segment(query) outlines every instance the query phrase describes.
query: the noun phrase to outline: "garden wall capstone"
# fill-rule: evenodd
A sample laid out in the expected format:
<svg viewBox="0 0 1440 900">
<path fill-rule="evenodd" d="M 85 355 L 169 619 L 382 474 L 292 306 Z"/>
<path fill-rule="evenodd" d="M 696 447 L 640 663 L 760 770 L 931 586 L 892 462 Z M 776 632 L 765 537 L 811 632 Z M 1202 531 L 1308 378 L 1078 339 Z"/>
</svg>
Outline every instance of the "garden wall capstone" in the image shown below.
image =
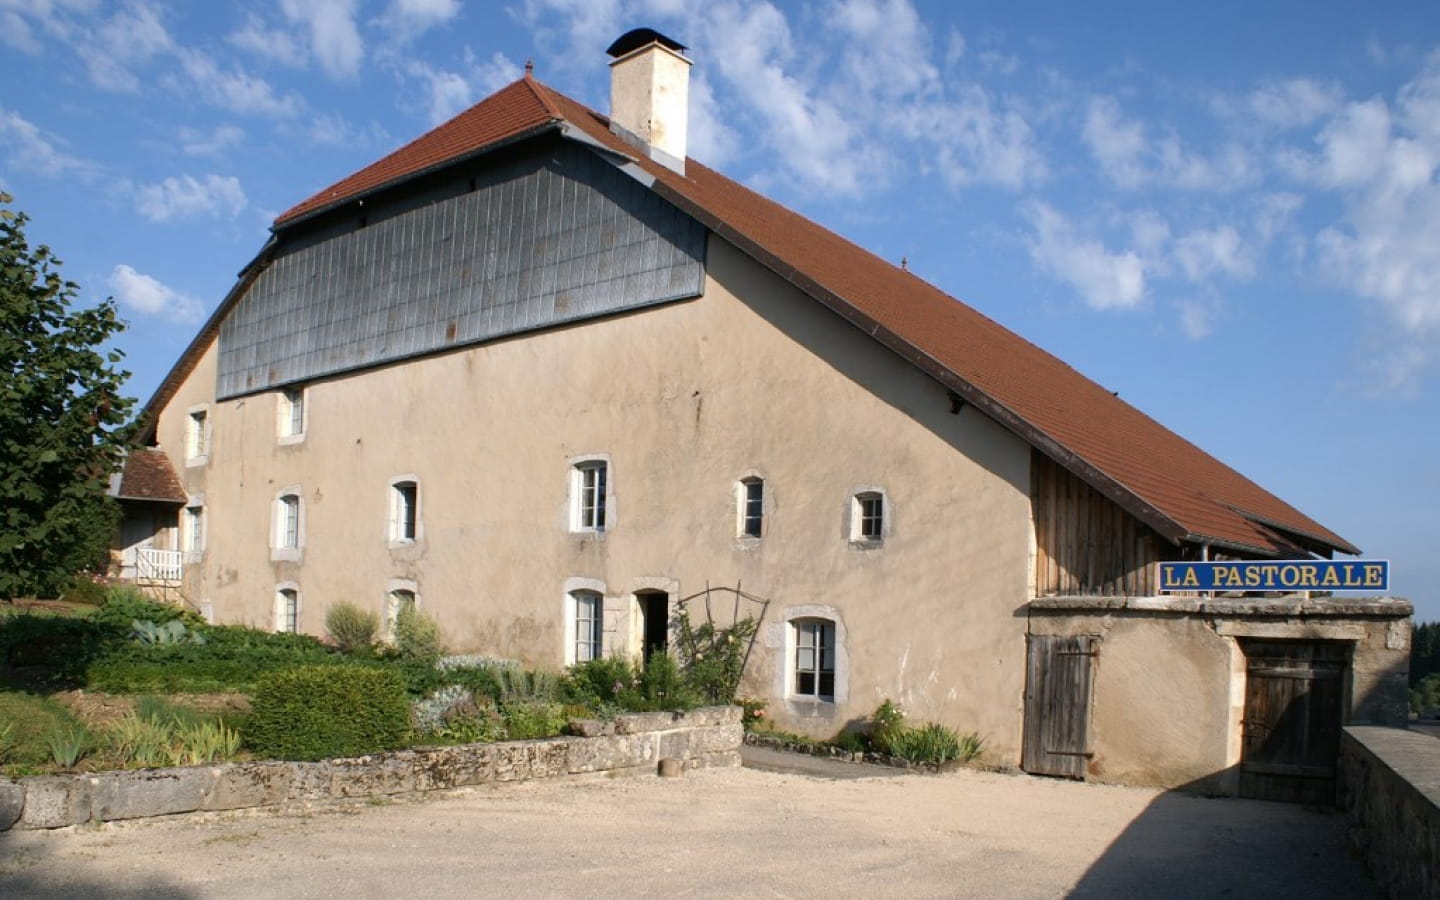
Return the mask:
<svg viewBox="0 0 1440 900">
<path fill-rule="evenodd" d="M 1410 730 L 1372 726 L 1347 726 L 1342 737 L 1339 773 L 1339 804 L 1346 816 L 1352 843 L 1389 896 L 1397 898 L 1425 898 L 1440 900 L 1440 741 L 1428 734 Z"/>
<path fill-rule="evenodd" d="M 0 782 L 0 829 L 42 829 L 191 812 L 227 810 L 419 793 L 479 784 L 597 773 L 655 773 L 660 759 L 680 759 L 686 768 L 738 766 L 742 734 L 740 707 L 711 707 L 691 711 L 619 715 L 612 721 L 584 720 L 571 723 L 578 736 L 539 740 L 417 748 L 362 757 L 314 762 L 254 762 L 192 767 L 33 777 Z"/>
</svg>

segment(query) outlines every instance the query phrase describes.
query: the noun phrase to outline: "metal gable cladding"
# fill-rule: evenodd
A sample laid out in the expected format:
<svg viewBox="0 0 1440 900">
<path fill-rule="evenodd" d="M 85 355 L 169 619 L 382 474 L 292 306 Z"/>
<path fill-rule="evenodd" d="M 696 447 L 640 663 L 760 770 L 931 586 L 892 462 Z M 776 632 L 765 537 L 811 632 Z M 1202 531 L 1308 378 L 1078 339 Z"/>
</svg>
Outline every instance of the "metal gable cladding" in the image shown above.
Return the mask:
<svg viewBox="0 0 1440 900">
<path fill-rule="evenodd" d="M 220 326 L 217 396 L 222 399 L 530 330 L 699 295 L 703 288 L 704 228 L 634 180 L 580 147 L 562 146 L 544 157 L 531 157 L 482 171 L 472 189 L 276 257 Z"/>
</svg>

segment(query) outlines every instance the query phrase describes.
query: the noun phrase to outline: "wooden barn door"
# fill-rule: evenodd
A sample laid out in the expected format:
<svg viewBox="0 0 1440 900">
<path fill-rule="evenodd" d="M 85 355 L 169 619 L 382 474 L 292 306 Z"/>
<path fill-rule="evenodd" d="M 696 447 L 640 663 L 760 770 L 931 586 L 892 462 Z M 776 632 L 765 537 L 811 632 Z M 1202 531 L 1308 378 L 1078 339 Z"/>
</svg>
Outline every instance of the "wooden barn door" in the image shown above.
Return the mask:
<svg viewBox="0 0 1440 900">
<path fill-rule="evenodd" d="M 1022 768 L 1029 773 L 1084 779 L 1090 754 L 1088 743 L 1088 722 L 1091 696 L 1092 664 L 1096 642 L 1089 636 L 1030 635 L 1028 641 Z"/>
<path fill-rule="evenodd" d="M 1316 804 L 1334 804 L 1336 799 L 1336 772 L 1343 712 L 1343 692 L 1350 647 L 1345 643 L 1269 640 L 1242 641 L 1247 663 L 1240 785 L 1240 796 L 1257 799 Z"/>
</svg>

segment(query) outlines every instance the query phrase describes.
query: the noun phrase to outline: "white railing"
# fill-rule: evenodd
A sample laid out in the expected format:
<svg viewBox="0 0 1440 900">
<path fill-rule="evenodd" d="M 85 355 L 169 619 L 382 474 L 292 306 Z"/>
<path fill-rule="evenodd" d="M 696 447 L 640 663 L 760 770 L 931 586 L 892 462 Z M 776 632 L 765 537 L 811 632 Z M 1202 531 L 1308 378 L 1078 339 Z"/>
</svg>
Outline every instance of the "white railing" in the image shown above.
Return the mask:
<svg viewBox="0 0 1440 900">
<path fill-rule="evenodd" d="M 182 555 L 181 551 L 139 548 L 136 553 L 136 581 L 141 582 L 179 582 L 182 578 Z"/>
</svg>

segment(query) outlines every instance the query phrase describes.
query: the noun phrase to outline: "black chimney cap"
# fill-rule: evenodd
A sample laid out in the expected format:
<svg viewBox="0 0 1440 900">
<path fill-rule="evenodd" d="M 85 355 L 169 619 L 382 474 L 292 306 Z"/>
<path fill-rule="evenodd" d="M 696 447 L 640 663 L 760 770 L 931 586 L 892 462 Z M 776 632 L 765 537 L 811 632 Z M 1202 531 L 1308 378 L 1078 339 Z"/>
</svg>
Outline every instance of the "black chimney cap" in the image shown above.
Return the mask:
<svg viewBox="0 0 1440 900">
<path fill-rule="evenodd" d="M 687 49 L 684 45 L 650 28 L 643 27 L 630 30 L 614 41 L 606 51 L 608 55 L 618 58 L 626 55 L 635 50 L 657 41 L 664 46 L 678 53 L 682 52 Z"/>
</svg>

